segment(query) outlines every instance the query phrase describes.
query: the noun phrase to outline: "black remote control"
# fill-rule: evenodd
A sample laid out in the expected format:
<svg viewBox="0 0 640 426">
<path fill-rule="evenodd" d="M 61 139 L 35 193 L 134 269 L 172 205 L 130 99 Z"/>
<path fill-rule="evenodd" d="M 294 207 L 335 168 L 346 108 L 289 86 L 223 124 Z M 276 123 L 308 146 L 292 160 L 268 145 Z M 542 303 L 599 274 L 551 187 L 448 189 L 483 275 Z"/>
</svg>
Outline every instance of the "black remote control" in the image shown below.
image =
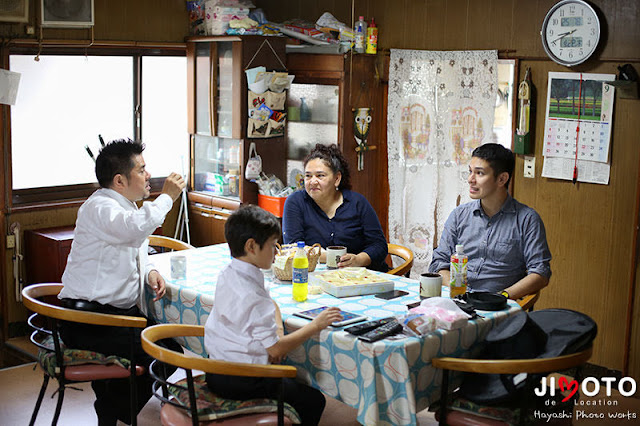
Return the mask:
<svg viewBox="0 0 640 426">
<path fill-rule="evenodd" d="M 403 328 L 401 324 L 394 320 L 389 322 L 362 335 L 358 336 L 358 338 L 366 342 L 374 342 L 382 339 L 386 337 L 400 332 Z"/>
<path fill-rule="evenodd" d="M 369 321 L 357 324 L 344 329 L 344 330 L 353 335 L 359 336 L 365 333 L 385 324 L 391 321 L 395 320 L 395 317 L 388 317 L 386 318 Z"/>
</svg>

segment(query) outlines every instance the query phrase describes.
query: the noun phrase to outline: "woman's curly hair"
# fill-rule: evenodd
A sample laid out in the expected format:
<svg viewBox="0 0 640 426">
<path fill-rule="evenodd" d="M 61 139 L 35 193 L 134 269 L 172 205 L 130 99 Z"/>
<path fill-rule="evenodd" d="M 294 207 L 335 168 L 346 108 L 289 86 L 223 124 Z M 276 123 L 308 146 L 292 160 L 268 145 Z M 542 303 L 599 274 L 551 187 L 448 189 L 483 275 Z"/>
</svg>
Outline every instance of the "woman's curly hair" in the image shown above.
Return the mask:
<svg viewBox="0 0 640 426">
<path fill-rule="evenodd" d="M 349 164 L 335 143 L 329 146 L 318 143 L 305 159 L 304 162 L 305 169 L 308 162 L 315 159 L 320 159 L 331 169 L 334 174 L 340 172 L 342 177 L 338 189 L 340 190 L 351 189 Z"/>
</svg>

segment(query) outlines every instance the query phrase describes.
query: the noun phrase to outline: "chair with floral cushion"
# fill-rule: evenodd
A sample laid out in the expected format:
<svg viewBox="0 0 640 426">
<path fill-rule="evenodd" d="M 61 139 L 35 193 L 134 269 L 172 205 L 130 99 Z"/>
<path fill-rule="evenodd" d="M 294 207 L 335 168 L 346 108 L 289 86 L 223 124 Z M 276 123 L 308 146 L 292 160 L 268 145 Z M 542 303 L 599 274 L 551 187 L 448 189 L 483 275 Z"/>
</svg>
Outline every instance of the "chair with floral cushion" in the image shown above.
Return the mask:
<svg viewBox="0 0 640 426">
<path fill-rule="evenodd" d="M 136 426 L 136 416 L 137 406 L 134 375 L 144 374 L 144 367 L 136 365 L 133 348 L 134 340 L 133 328 L 144 328 L 147 322 L 145 318 L 119 315 L 112 315 L 71 309 L 61 306 L 57 296 L 64 285 L 57 283 L 47 283 L 28 286 L 22 290 L 23 303 L 26 308 L 34 312 L 29 318 L 28 323 L 34 330 L 30 339 L 39 349 L 38 361 L 44 372 L 44 380 L 31 418 L 30 425 L 34 424 L 50 378 L 55 378 L 58 382 L 58 397 L 52 425 L 56 425 L 61 411 L 65 390 L 70 384 L 105 379 L 131 378 L 131 414 L 132 424 Z M 131 330 L 131 357 L 127 359 L 115 356 L 106 356 L 96 352 L 67 348 L 59 335 L 59 321 L 68 321 L 88 324 L 127 327 Z"/>
<path fill-rule="evenodd" d="M 196 325 L 174 324 L 159 324 L 145 329 L 141 334 L 142 348 L 156 360 L 150 365 L 150 374 L 155 379 L 154 388 L 154 395 L 164 402 L 161 412 L 161 423 L 166 426 L 223 424 L 228 425 L 243 425 L 284 424 L 300 423 L 300 419 L 293 407 L 283 401 L 282 392 L 277 401 L 268 399 L 256 399 L 244 401 L 229 400 L 217 396 L 208 389 L 204 374 L 194 377 L 191 370 L 234 376 L 279 378 L 295 378 L 298 370 L 293 366 L 275 365 L 261 365 L 220 361 L 202 357 L 185 355 L 159 346 L 154 342 L 168 338 L 180 338 L 193 339 L 204 336 L 204 327 Z M 185 369 L 186 378 L 170 384 L 155 374 L 155 365 L 159 361 Z M 164 397 L 158 391 L 161 386 L 168 388 L 169 398 Z"/>
</svg>

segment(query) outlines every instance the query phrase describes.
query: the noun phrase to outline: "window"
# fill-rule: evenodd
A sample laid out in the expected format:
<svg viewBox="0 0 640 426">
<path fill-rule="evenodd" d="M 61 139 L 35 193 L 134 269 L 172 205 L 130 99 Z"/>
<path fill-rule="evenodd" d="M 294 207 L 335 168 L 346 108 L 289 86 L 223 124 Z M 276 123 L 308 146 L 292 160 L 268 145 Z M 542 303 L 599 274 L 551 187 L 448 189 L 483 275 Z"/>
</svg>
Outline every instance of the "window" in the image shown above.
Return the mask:
<svg viewBox="0 0 640 426">
<path fill-rule="evenodd" d="M 10 58 L 10 70 L 22 73 L 16 105 L 11 108 L 11 148 L 13 204 L 86 196 L 95 189 L 96 181 L 93 161 L 87 153 L 86 146 L 97 156 L 100 148 L 99 135 L 106 141 L 122 138 L 134 138 L 139 134 L 146 146 L 144 157 L 153 178 L 165 177 L 172 171 L 181 172 L 187 163 L 189 142 L 187 130 L 186 91 L 186 58 L 182 56 L 147 56 L 143 54 L 107 56 L 89 55 L 40 55 L 37 62 L 34 55 L 12 54 Z M 136 116 L 137 104 L 141 114 Z"/>
<path fill-rule="evenodd" d="M 189 165 L 189 136 L 187 130 L 187 108 L 186 57 L 142 57 L 142 124 L 141 128 L 142 140 L 146 145 L 144 156 L 147 166 L 147 170 L 155 177 L 166 177 L 172 172 L 187 174 Z"/>
</svg>

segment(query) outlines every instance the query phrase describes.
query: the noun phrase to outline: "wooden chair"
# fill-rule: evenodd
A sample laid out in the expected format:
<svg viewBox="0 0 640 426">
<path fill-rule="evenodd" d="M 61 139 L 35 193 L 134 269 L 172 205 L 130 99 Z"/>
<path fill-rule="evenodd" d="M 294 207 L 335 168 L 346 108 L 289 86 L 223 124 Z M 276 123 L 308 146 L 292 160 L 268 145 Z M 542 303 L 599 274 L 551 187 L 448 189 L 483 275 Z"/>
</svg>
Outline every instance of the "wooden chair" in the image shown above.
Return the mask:
<svg viewBox="0 0 640 426">
<path fill-rule="evenodd" d="M 517 303 L 521 306 L 522 310 L 527 311 L 533 311 L 534 304 L 536 303 L 540 296 L 540 291 L 535 292 L 537 293 L 533 293 L 516 300 Z"/>
<path fill-rule="evenodd" d="M 389 255 L 394 255 L 400 257 L 405 261 L 401 265 L 388 271 L 389 274 L 404 276 L 408 276 L 409 273 L 413 264 L 414 258 L 413 252 L 408 248 L 401 245 L 396 244 L 388 243 L 388 251 Z"/>
<path fill-rule="evenodd" d="M 176 250 L 177 251 L 191 249 L 195 248 L 195 247 L 185 242 L 173 238 L 160 235 L 150 235 L 148 238 L 150 247 L 159 248 L 160 252 Z"/>
<path fill-rule="evenodd" d="M 141 334 L 142 348 L 155 359 L 150 368 L 150 373 L 155 380 L 154 389 L 155 396 L 164 402 L 161 412 L 161 420 L 163 425 L 177 426 L 181 425 L 216 424 L 220 423 L 233 425 L 274 424 L 277 418 L 278 425 L 291 424 L 290 419 L 285 416 L 284 405 L 282 398 L 283 386 L 277 404 L 277 416 L 273 412 L 234 416 L 230 413 L 209 416 L 218 418 L 213 422 L 199 423 L 203 414 L 199 413 L 195 401 L 201 402 L 204 393 L 213 396 L 206 386 L 206 382 L 195 386 L 192 370 L 235 376 L 254 377 L 283 378 L 287 377 L 292 378 L 296 377 L 297 369 L 291 366 L 277 365 L 260 365 L 220 361 L 202 357 L 185 355 L 159 346 L 155 342 L 166 338 L 187 337 L 191 336 L 200 337 L 204 336 L 204 327 L 196 325 L 174 324 L 159 324 L 145 329 Z M 154 371 L 154 365 L 158 361 L 185 369 L 186 375 L 186 387 L 179 384 L 168 383 L 160 378 Z M 168 399 L 158 393 L 159 386 L 167 386 L 175 391 L 182 389 L 183 398 Z"/>
<path fill-rule="evenodd" d="M 134 375 L 144 374 L 144 367 L 136 365 L 134 353 L 134 328 L 144 328 L 147 322 L 146 318 L 118 315 L 112 315 L 71 309 L 60 306 L 57 296 L 63 287 L 63 284 L 51 283 L 30 285 L 22 290 L 23 303 L 26 308 L 34 312 L 27 321 L 35 331 L 31 335 L 32 342 L 40 348 L 39 363 L 45 372 L 42 386 L 31 418 L 30 425 L 34 424 L 46 390 L 50 376 L 58 380 L 58 398 L 52 425 L 56 425 L 59 417 L 64 397 L 65 388 L 73 383 L 105 379 L 125 378 L 129 377 L 131 382 L 131 414 L 132 424 L 136 426 L 137 399 Z M 65 348 L 59 336 L 59 321 L 66 321 L 97 325 L 129 327 L 131 331 L 131 355 L 128 361 L 115 357 L 109 357 L 90 351 L 82 351 Z M 130 368 L 119 365 L 130 361 Z"/>
<path fill-rule="evenodd" d="M 443 370 L 442 375 L 442 383 L 439 418 L 439 425 L 460 426 L 474 425 L 505 424 L 473 414 L 456 411 L 447 412 L 449 378 L 448 371 L 460 371 L 464 372 L 488 374 L 550 373 L 580 366 L 586 363 L 592 355 L 592 346 L 587 349 L 568 355 L 549 358 L 497 360 L 473 359 L 445 357 L 432 359 L 432 365 Z"/>
</svg>

